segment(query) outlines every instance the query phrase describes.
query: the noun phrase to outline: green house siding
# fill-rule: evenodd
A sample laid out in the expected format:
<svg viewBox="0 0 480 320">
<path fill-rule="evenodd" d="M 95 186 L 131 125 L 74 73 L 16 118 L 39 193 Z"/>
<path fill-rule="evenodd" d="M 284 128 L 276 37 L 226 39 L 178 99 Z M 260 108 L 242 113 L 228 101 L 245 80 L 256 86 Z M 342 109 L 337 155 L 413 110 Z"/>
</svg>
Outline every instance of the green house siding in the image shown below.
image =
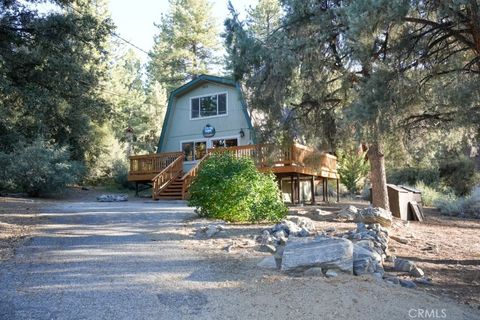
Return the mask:
<svg viewBox="0 0 480 320">
<path fill-rule="evenodd" d="M 216 139 L 224 137 L 237 137 L 240 145 L 254 144 L 255 140 L 250 119 L 239 85 L 231 80 L 223 78 L 208 76 L 201 76 L 174 91 L 170 96 L 166 115 L 158 148 L 158 152 L 168 152 L 181 151 L 181 143 L 188 141 L 208 140 L 202 134 L 203 128 L 208 124 L 214 127 L 216 131 L 215 135 L 212 139 Z M 227 114 L 213 117 L 191 119 L 191 115 L 190 102 L 192 97 L 196 97 L 216 94 L 227 93 Z M 186 172 L 193 164 L 186 163 L 184 169 Z M 244 137 L 240 137 L 241 129 L 245 133 Z"/>
</svg>

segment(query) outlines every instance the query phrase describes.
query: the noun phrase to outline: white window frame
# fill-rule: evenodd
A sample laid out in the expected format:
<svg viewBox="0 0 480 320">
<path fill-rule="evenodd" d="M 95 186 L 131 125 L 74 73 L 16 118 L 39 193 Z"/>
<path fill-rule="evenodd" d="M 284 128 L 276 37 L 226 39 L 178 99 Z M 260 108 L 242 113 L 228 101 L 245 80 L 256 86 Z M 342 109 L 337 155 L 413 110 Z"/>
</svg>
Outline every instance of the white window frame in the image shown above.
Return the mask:
<svg viewBox="0 0 480 320">
<path fill-rule="evenodd" d="M 212 118 L 223 117 L 228 116 L 228 108 L 229 110 L 228 101 L 228 92 L 224 91 L 226 92 L 218 92 L 210 94 L 205 94 L 197 96 L 190 97 L 188 111 L 189 109 L 189 114 L 190 120 L 199 120 Z M 217 95 L 217 115 L 212 116 L 202 117 L 200 114 L 200 100 L 199 103 L 199 117 L 195 118 L 192 117 L 192 100 L 197 98 L 199 99 L 203 97 L 209 97 L 214 95 Z M 220 94 L 225 94 L 226 96 L 226 113 L 224 114 L 219 115 L 218 112 L 218 95 L 222 95 Z"/>
</svg>

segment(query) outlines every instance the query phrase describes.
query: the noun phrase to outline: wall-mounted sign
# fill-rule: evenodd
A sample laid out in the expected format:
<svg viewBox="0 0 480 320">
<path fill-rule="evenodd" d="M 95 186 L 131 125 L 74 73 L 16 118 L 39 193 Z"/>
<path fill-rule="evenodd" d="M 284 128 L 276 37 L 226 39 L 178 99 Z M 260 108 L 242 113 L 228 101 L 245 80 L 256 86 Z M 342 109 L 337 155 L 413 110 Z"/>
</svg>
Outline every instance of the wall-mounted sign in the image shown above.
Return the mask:
<svg viewBox="0 0 480 320">
<path fill-rule="evenodd" d="M 202 132 L 204 137 L 206 138 L 210 138 L 214 136 L 216 132 L 215 128 L 213 127 L 209 124 L 208 124 L 203 128 Z"/>
</svg>

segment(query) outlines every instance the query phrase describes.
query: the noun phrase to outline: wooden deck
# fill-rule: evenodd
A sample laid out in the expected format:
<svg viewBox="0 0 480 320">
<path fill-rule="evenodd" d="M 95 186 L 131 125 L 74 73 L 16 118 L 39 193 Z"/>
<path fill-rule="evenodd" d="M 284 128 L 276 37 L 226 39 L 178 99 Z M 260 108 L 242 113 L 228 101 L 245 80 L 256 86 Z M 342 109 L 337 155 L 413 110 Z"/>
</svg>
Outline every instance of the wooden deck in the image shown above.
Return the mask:
<svg viewBox="0 0 480 320">
<path fill-rule="evenodd" d="M 292 184 L 291 198 L 293 203 L 298 199 L 300 181 L 310 180 L 313 191 L 315 181 L 321 180 L 324 187 L 329 179 L 337 180 L 338 187 L 337 158 L 331 154 L 316 152 L 314 149 L 298 144 L 287 147 L 280 147 L 273 145 L 252 145 L 223 148 L 209 149 L 206 156 L 199 161 L 189 172 L 183 172 L 183 153 L 177 152 L 134 156 L 130 157 L 130 170 L 127 181 L 147 184 L 152 184 L 153 188 L 152 195 L 153 199 L 185 199 L 188 193 L 188 189 L 193 179 L 201 168 L 201 162 L 214 153 L 225 152 L 233 154 L 237 157 L 248 157 L 253 159 L 260 172 L 273 172 L 277 177 L 281 186 L 281 180 L 289 177 Z M 315 196 L 312 191 L 312 199 L 315 203 Z M 326 195 L 324 191 L 324 200 Z"/>
</svg>

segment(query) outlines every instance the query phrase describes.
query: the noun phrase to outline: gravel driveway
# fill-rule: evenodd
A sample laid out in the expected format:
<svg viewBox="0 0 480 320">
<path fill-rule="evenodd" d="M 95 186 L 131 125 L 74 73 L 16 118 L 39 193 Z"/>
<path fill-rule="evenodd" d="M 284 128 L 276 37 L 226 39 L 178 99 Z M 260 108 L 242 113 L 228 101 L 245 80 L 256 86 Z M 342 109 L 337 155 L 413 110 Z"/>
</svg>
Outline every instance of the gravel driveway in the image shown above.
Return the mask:
<svg viewBox="0 0 480 320">
<path fill-rule="evenodd" d="M 419 310 L 433 310 L 444 319 L 479 319 L 477 311 L 412 290 L 392 287 L 374 280 L 348 276 L 341 276 L 333 279 L 288 277 L 275 271 L 262 270 L 255 267 L 259 257 L 254 257 L 223 254 L 213 256 L 199 250 L 198 240 L 188 232 L 193 226 L 188 220 L 194 217 L 193 210 L 182 203 L 165 202 L 134 201 L 123 203 L 69 202 L 50 203 L 41 214 L 47 218 L 38 229 L 38 234 L 17 250 L 15 257 L 0 266 L 0 319 L 283 319 L 288 318 L 311 319 L 418 319 Z"/>
</svg>

